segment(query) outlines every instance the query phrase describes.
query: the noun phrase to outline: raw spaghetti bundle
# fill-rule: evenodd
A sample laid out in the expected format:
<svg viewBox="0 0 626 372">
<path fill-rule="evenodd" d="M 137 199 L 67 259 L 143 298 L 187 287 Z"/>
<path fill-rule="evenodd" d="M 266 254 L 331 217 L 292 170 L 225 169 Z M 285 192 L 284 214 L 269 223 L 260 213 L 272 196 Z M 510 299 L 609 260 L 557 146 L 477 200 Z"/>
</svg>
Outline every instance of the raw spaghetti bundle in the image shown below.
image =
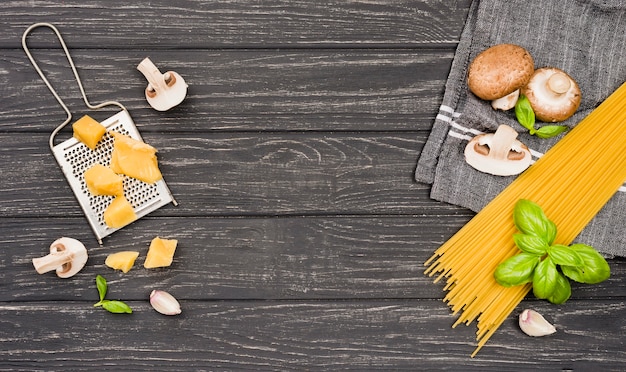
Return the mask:
<svg viewBox="0 0 626 372">
<path fill-rule="evenodd" d="M 546 214 L 559 228 L 555 243 L 569 245 L 626 180 L 626 157 L 623 152 L 626 147 L 626 82 L 585 118 L 567 135 L 505 189 L 460 230 L 437 250 L 425 264 L 429 276 L 438 275 L 435 282 L 445 278 L 447 294 L 444 299 L 455 314 L 461 313 L 453 327 L 461 323 L 469 324 L 477 319 L 477 335 L 478 345 L 472 356 L 476 354 L 532 288 L 532 284 L 506 288 L 498 284 L 494 278 L 494 272 L 499 263 L 520 252 L 513 240 L 513 234 L 517 232 L 513 219 L 514 206 L 519 199 L 528 199 L 540 205 Z"/>
</svg>

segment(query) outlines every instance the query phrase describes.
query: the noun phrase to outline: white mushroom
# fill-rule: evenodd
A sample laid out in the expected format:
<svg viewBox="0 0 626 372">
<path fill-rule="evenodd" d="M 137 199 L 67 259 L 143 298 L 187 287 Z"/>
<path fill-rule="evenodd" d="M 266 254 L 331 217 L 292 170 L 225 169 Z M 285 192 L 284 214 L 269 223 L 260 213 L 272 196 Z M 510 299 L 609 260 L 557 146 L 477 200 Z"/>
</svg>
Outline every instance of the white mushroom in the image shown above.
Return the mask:
<svg viewBox="0 0 626 372">
<path fill-rule="evenodd" d="M 152 62 L 149 58 L 144 58 L 136 68 L 146 77 L 149 83 L 145 90 L 145 95 L 148 102 L 153 108 L 159 111 L 166 111 L 182 102 L 186 95 L 188 86 L 180 75 L 173 71 L 169 71 L 162 75 L 159 70 Z"/>
<path fill-rule="evenodd" d="M 478 170 L 485 173 L 501 176 L 507 176 L 519 174 L 529 167 L 532 161 L 531 154 L 527 146 L 516 139 L 518 134 L 514 129 L 506 125 L 500 125 L 495 133 L 482 134 L 475 137 L 466 145 L 464 153 L 466 161 L 469 165 Z"/>
<path fill-rule="evenodd" d="M 565 120 L 574 114 L 580 105 L 581 99 L 581 93 L 578 85 L 574 79 L 566 73 L 558 68 L 547 67 L 537 69 L 527 85 L 522 89 L 522 93 L 527 97 L 537 119 L 546 122 L 559 122 Z"/>
<path fill-rule="evenodd" d="M 519 94 L 518 90 L 527 84 L 534 71 L 534 60 L 528 51 L 523 47 L 512 44 L 497 44 L 483 51 L 475 57 L 468 69 L 468 86 L 471 92 L 481 99 L 490 101 L 499 100 L 491 105 L 496 109 L 508 110 L 514 107 Z"/>
<path fill-rule="evenodd" d="M 497 110 L 501 110 L 506 111 L 515 107 L 520 94 L 520 89 L 518 89 L 513 92 L 503 97 L 496 99 L 491 102 L 492 107 Z"/>
<path fill-rule="evenodd" d="M 79 241 L 72 238 L 62 237 L 53 242 L 50 246 L 50 254 L 44 257 L 36 258 L 32 260 L 34 267 L 39 274 L 43 274 L 56 269 L 57 277 L 68 278 L 79 272 L 86 264 L 88 257 L 87 251 L 84 245 Z"/>
</svg>

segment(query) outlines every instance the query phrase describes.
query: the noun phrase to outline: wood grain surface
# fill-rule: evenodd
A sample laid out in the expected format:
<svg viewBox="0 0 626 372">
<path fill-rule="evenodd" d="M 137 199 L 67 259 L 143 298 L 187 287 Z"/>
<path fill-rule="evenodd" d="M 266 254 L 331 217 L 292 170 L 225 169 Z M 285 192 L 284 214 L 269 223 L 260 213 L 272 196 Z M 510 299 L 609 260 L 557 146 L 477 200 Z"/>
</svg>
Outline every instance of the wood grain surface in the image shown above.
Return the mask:
<svg viewBox="0 0 626 372">
<path fill-rule="evenodd" d="M 469 357 L 475 346 L 475 324 L 450 328 L 456 318 L 443 302 L 442 284 L 423 274 L 424 263 L 436 249 L 474 216 L 470 211 L 430 199 L 428 186 L 413 181 L 415 165 L 441 103 L 446 80 L 471 1 L 426 0 L 314 1 L 159 0 L 125 1 L 5 1 L 0 12 L 0 371 L 147 370 L 311 370 L 618 371 L 626 369 L 626 259 L 609 258 L 613 276 L 608 281 L 592 286 L 573 284 L 573 298 L 561 306 L 527 297 L 474 359 Z M 63 34 L 92 103 L 120 100 L 128 109 L 145 141 L 157 148 L 161 170 L 179 205 L 165 206 L 97 243 L 47 143 L 51 132 L 66 116 L 33 68 L 21 47 L 22 33 L 35 22 L 52 22 Z M 116 110 L 87 111 L 57 39 L 47 29 L 36 29 L 27 40 L 32 52 L 77 119 L 86 113 L 101 121 Z M 152 110 L 142 94 L 147 82 L 135 66 L 147 56 L 163 71 L 173 70 L 184 76 L 190 88 L 184 103 L 165 113 Z M 62 235 L 82 240 L 90 251 L 86 267 L 70 280 L 34 272 L 31 259 L 45 255 L 50 243 Z M 167 268 L 145 270 L 143 264 L 150 240 L 156 236 L 179 239 L 173 264 Z M 557 326 L 557 333 L 545 338 L 529 338 L 518 329 L 517 316 L 524 308 L 534 308 Z M 99 274 L 109 281 L 109 298 L 126 301 L 135 311 L 129 315 L 114 315 L 92 305 L 99 300 L 94 278 Z M 178 298 L 184 311 L 177 317 L 161 316 L 150 307 L 147 296 L 154 289 L 166 290 Z M 124 275 L 103 265 L 108 253 L 134 249 L 141 253 L 133 269 Z M 70 130 L 62 130 L 56 141 L 72 136 Z"/>
</svg>

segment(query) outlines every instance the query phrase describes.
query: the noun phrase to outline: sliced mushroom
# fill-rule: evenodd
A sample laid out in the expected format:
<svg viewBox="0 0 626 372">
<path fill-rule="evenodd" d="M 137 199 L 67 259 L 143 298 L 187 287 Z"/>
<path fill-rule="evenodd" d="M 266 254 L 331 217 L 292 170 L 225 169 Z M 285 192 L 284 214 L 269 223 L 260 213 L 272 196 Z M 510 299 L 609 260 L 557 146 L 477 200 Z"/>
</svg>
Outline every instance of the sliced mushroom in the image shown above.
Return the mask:
<svg viewBox="0 0 626 372">
<path fill-rule="evenodd" d="M 149 58 L 144 58 L 136 68 L 145 76 L 149 83 L 145 90 L 145 95 L 148 102 L 153 108 L 159 111 L 166 111 L 182 102 L 186 95 L 188 86 L 180 75 L 172 70 L 162 74 L 159 70 L 152 62 Z"/>
<path fill-rule="evenodd" d="M 531 154 L 527 146 L 516 139 L 518 134 L 514 129 L 506 125 L 500 125 L 495 133 L 482 134 L 475 137 L 467 144 L 464 152 L 466 161 L 472 167 L 482 172 L 494 175 L 503 176 L 515 175 L 519 174 L 529 167 L 532 161 Z"/>
<path fill-rule="evenodd" d="M 481 99 L 490 101 L 502 98 L 514 92 L 527 84 L 534 71 L 534 60 L 528 51 L 524 48 L 520 46 L 512 44 L 498 44 L 487 49 L 476 56 L 469 67 L 468 76 L 468 84 L 470 91 Z M 513 105 L 507 108 L 511 108 L 516 104 L 513 101 Z"/>
<path fill-rule="evenodd" d="M 544 67 L 536 70 L 532 77 L 526 86 L 522 89 L 522 93 L 527 97 L 537 119 L 546 122 L 558 122 L 563 121 L 572 116 L 580 106 L 581 98 L 580 88 L 574 79 L 565 72 L 557 68 L 551 67 Z"/>
<path fill-rule="evenodd" d="M 79 241 L 72 238 L 62 237 L 53 242 L 50 246 L 50 254 L 44 257 L 36 258 L 32 260 L 34 267 L 39 274 L 43 274 L 56 269 L 57 277 L 68 278 L 79 272 L 86 264 L 88 257 L 87 251 L 84 245 Z"/>
</svg>

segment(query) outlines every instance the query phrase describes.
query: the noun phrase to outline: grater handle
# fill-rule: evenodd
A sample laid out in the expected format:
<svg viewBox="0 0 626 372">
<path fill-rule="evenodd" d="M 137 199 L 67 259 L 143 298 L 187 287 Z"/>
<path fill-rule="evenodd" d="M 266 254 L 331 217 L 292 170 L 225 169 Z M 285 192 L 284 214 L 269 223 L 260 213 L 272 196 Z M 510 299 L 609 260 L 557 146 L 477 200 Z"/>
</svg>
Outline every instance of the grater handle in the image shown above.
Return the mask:
<svg viewBox="0 0 626 372">
<path fill-rule="evenodd" d="M 41 27 L 48 27 L 55 33 L 63 49 L 74 75 L 82 96 L 85 105 L 90 109 L 95 110 L 105 106 L 114 105 L 120 107 L 123 111 L 127 111 L 125 107 L 120 103 L 115 101 L 108 101 L 95 105 L 91 104 L 88 100 L 81 81 L 74 63 L 71 57 L 67 47 L 58 29 L 52 24 L 45 22 L 40 22 L 32 25 L 27 28 L 22 37 L 22 45 L 25 52 L 32 64 L 34 68 L 38 73 L 50 91 L 67 114 L 67 119 L 54 130 L 51 135 L 49 141 L 50 150 L 53 150 L 54 146 L 54 139 L 58 132 L 66 126 L 72 120 L 72 115 L 70 111 L 51 84 L 33 57 L 27 45 L 27 37 L 30 32 L 36 28 Z"/>
</svg>

